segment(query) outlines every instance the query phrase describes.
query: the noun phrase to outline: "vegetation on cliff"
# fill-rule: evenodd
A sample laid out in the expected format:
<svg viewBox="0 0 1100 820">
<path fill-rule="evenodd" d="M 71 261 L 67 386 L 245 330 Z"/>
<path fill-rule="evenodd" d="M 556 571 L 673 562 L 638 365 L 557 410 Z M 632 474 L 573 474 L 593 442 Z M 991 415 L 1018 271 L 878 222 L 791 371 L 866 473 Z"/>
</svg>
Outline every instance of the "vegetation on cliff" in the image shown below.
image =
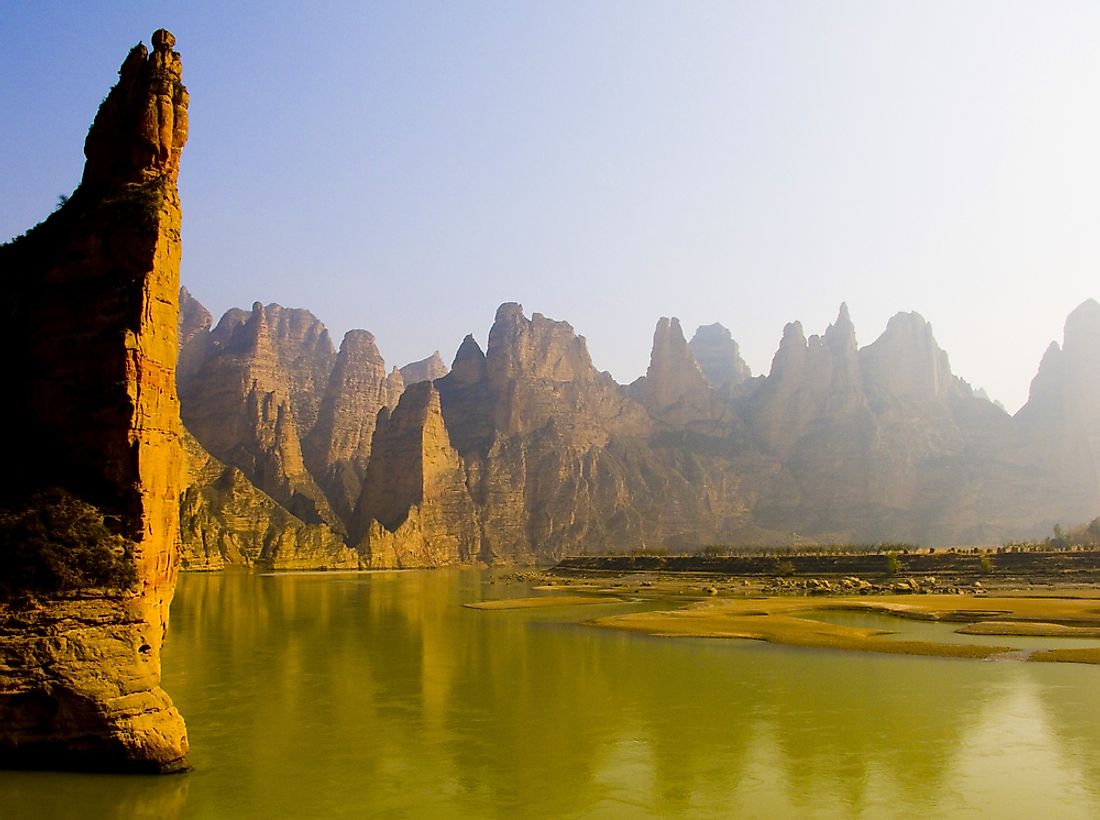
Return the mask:
<svg viewBox="0 0 1100 820">
<path fill-rule="evenodd" d="M 133 557 L 134 542 L 117 532 L 119 525 L 117 517 L 110 518 L 101 510 L 60 487 L 36 492 L 25 503 L 13 509 L 0 509 L 0 599 L 18 592 L 57 593 L 92 587 L 123 589 L 132 585 L 136 579 Z"/>
</svg>

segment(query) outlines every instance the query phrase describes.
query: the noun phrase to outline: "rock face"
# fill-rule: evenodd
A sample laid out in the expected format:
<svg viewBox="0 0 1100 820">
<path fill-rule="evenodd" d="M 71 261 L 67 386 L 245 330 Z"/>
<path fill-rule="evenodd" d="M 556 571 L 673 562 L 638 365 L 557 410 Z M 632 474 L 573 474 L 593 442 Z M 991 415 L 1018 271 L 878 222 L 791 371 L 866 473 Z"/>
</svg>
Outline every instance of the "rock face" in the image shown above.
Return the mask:
<svg viewBox="0 0 1100 820">
<path fill-rule="evenodd" d="M 417 370 L 386 372 L 371 335 L 358 330 L 346 338 L 304 447 L 306 468 L 341 518 L 362 562 L 375 567 L 435 566 L 477 560 L 489 563 L 548 561 L 568 553 L 647 548 L 690 549 L 718 543 L 762 543 L 902 541 L 930 544 L 989 543 L 1044 534 L 1058 520 L 1086 520 L 1098 506 L 1097 357 L 1100 307 L 1086 302 L 1068 321 L 1065 347 L 1052 346 L 1033 387 L 1032 399 L 1015 420 L 954 375 L 927 322 L 916 313 L 897 314 L 877 341 L 861 349 L 846 305 L 823 334 L 806 337 L 799 322 L 788 324 L 768 375 L 750 379 L 729 333 L 719 326 L 702 327 L 690 346 L 674 317 L 658 321 L 648 374 L 625 389 L 593 368 L 585 342 L 570 326 L 510 303 L 500 306 L 484 352 L 471 335 L 462 342 L 448 374 L 420 382 Z M 248 313 L 230 311 L 210 334 L 215 348 L 251 321 Z M 288 342 L 281 358 L 294 355 Z"/>
<path fill-rule="evenodd" d="M 695 359 L 682 332 L 678 319 L 661 317 L 655 330 L 650 363 L 646 375 L 631 386 L 632 393 L 645 407 L 652 417 L 674 427 L 682 427 L 719 418 L 723 415 L 726 408 L 720 401 Z"/>
<path fill-rule="evenodd" d="M 468 493 L 462 461 L 449 439 L 442 414 L 439 394 L 430 381 L 420 381 L 405 391 L 392 415 L 387 408 L 380 412 L 358 514 L 361 537 L 360 551 L 367 556 L 371 568 L 439 566 L 467 562 L 478 555 L 480 534 L 476 509 Z"/>
<path fill-rule="evenodd" d="M 432 355 L 422 360 L 410 363 L 399 369 L 404 385 L 408 386 L 421 381 L 431 381 L 447 375 L 448 369 L 442 360 L 439 351 L 435 351 Z"/>
<path fill-rule="evenodd" d="M 528 320 L 518 304 L 504 304 L 497 313 L 485 355 L 470 336 L 461 345 L 450 374 L 434 383 L 441 396 L 444 420 L 466 469 L 467 485 L 480 517 L 480 559 L 489 562 L 525 562 L 550 559 L 582 547 L 588 551 L 667 545 L 670 539 L 692 544 L 714 542 L 751 526 L 747 499 L 753 494 L 741 485 L 738 461 L 717 459 L 707 452 L 709 440 L 697 434 L 689 440 L 652 417 L 641 404 L 592 366 L 585 342 L 567 323 L 550 320 L 536 313 Z"/>
<path fill-rule="evenodd" d="M 271 570 L 332 568 L 359 569 L 359 554 L 346 546 L 341 536 L 323 524 L 306 524 L 258 489 L 236 468 L 226 466 L 208 454 L 192 435 L 184 433 L 187 468 L 187 487 L 181 499 L 182 568 L 193 570 L 217 570 L 229 565 Z"/>
<path fill-rule="evenodd" d="M 751 378 L 751 370 L 741 357 L 738 344 L 733 339 L 730 331 L 718 322 L 713 324 L 698 327 L 690 343 L 691 352 L 711 386 L 720 392 L 725 393 Z"/>
<path fill-rule="evenodd" d="M 158 772 L 186 768 L 187 739 L 182 719 L 159 685 L 161 648 L 178 567 L 179 497 L 182 486 L 179 407 L 175 387 L 180 246 L 180 204 L 176 184 L 180 155 L 187 133 L 187 96 L 172 35 L 162 29 L 153 35 L 153 52 L 136 45 L 122 65 L 119 81 L 101 105 L 84 146 L 87 159 L 81 186 L 51 218 L 0 250 L 5 428 L 12 433 L 0 498 L 4 507 L 1 558 L 5 565 L 4 599 L 0 604 L 0 765 Z M 103 535 L 85 539 L 84 552 L 48 550 L 74 536 L 64 509 L 82 509 Z M 33 519 L 47 523 L 37 536 L 44 551 L 26 553 L 26 532 L 10 526 Z M 95 568 L 104 561 L 116 565 L 107 585 Z M 53 502 L 72 498 L 69 508 Z M 43 571 L 28 575 L 27 565 Z"/>
<path fill-rule="evenodd" d="M 192 364 L 188 379 L 179 382 L 184 424 L 214 457 L 241 470 L 249 479 L 298 518 L 308 523 L 324 523 L 342 530 L 344 526 L 312 474 L 307 469 L 302 440 L 319 419 L 324 393 L 337 356 L 325 327 L 309 311 L 285 309 L 277 305 L 264 306 L 257 302 L 249 313 L 238 311 L 227 313 L 210 334 L 196 334 L 184 349 L 185 358 Z M 200 344 L 209 350 L 203 359 L 191 358 Z"/>
<path fill-rule="evenodd" d="M 328 380 L 317 421 L 306 440 L 309 467 L 342 522 L 350 522 L 359 497 L 371 450 L 371 442 L 379 409 L 390 405 L 391 396 L 395 405 L 400 392 L 386 372 L 385 363 L 378 350 L 373 335 L 363 330 L 352 330 L 346 334 Z"/>
<path fill-rule="evenodd" d="M 1053 522 L 1090 519 L 1100 507 L 1100 304 L 1090 298 L 1074 310 L 1065 323 L 1063 344 L 1051 343 L 1041 361 L 1038 372 L 1031 384 L 1029 400 L 1016 416 L 1029 463 L 1042 469 L 1054 489 L 1053 495 L 1063 500 L 1067 511 L 1052 509 Z"/>
</svg>

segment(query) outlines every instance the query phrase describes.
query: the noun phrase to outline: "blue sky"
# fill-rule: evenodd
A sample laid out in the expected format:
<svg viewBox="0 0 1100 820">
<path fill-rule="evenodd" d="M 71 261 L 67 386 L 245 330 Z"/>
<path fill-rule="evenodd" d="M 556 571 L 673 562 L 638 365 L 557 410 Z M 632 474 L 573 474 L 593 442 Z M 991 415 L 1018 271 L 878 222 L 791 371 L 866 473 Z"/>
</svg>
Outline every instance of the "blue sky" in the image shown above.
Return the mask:
<svg viewBox="0 0 1100 820">
<path fill-rule="evenodd" d="M 507 300 L 570 323 L 587 338 L 596 365 L 626 383 L 644 372 L 656 318 L 678 315 L 689 335 L 697 324 L 720 321 L 730 327 L 754 372 L 766 372 L 786 321 L 801 320 L 808 333 L 822 332 L 846 299 L 862 345 L 872 342 L 897 310 L 916 310 L 930 320 L 956 372 L 1015 410 L 1023 401 L 1041 355 L 1075 305 L 1100 293 L 1100 9 L 1096 3 L 941 2 L 494 2 L 156 3 L 7 3 L 0 19 L 0 242 L 41 220 L 80 179 L 83 137 L 129 46 L 162 25 L 176 34 L 191 98 L 191 136 L 183 158 L 184 284 L 216 314 L 258 300 L 311 308 L 338 339 L 353 326 L 372 330 L 388 363 L 401 364 L 439 349 L 448 362 L 466 332 L 484 341 L 497 304 Z"/>
</svg>

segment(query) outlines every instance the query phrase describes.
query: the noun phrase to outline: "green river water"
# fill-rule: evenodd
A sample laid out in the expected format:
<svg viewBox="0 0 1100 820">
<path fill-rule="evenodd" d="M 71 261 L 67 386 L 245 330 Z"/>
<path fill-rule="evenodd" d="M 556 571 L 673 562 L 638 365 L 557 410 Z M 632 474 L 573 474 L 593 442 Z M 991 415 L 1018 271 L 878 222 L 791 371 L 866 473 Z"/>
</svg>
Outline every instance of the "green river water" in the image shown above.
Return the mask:
<svg viewBox="0 0 1100 820">
<path fill-rule="evenodd" d="M 461 607 L 464 602 L 532 594 L 525 586 L 466 571 L 256 576 L 246 574 L 184 575 L 177 590 L 164 662 L 164 685 L 188 722 L 194 772 L 181 776 L 149 777 L 0 772 L 0 818 L 53 818 L 608 817 L 1041 817 L 1100 818 L 1100 668 L 1090 666 L 967 661 L 807 650 L 736 641 L 654 638 L 584 626 L 583 620 L 640 606 L 620 604 L 533 610 L 481 611 Z M 951 626 L 921 623 L 922 636 Z"/>
</svg>

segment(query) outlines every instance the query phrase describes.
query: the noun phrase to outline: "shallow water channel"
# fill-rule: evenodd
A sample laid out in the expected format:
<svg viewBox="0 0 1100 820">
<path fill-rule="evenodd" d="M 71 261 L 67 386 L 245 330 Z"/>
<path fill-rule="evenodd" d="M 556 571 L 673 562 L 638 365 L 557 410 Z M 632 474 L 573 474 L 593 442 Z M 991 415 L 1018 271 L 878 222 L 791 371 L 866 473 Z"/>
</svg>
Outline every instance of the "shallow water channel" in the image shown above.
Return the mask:
<svg viewBox="0 0 1100 820">
<path fill-rule="evenodd" d="M 486 571 L 456 571 L 258 576 L 245 574 L 185 575 L 178 588 L 164 663 L 164 685 L 188 721 L 194 772 L 160 778 L 0 772 L 0 816 L 5 818 L 646 817 L 1032 817 L 1055 812 L 1059 819 L 1100 816 L 1100 669 L 1095 666 L 954 660 L 799 649 L 742 641 L 658 638 L 585 626 L 583 620 L 639 607 L 631 603 L 482 612 L 461 607 L 465 602 L 533 594 Z M 955 627 L 849 613 L 830 613 L 846 623 L 898 629 L 906 636 L 940 640 Z M 1036 639 L 1001 638 L 995 642 L 1024 645 Z"/>
</svg>

